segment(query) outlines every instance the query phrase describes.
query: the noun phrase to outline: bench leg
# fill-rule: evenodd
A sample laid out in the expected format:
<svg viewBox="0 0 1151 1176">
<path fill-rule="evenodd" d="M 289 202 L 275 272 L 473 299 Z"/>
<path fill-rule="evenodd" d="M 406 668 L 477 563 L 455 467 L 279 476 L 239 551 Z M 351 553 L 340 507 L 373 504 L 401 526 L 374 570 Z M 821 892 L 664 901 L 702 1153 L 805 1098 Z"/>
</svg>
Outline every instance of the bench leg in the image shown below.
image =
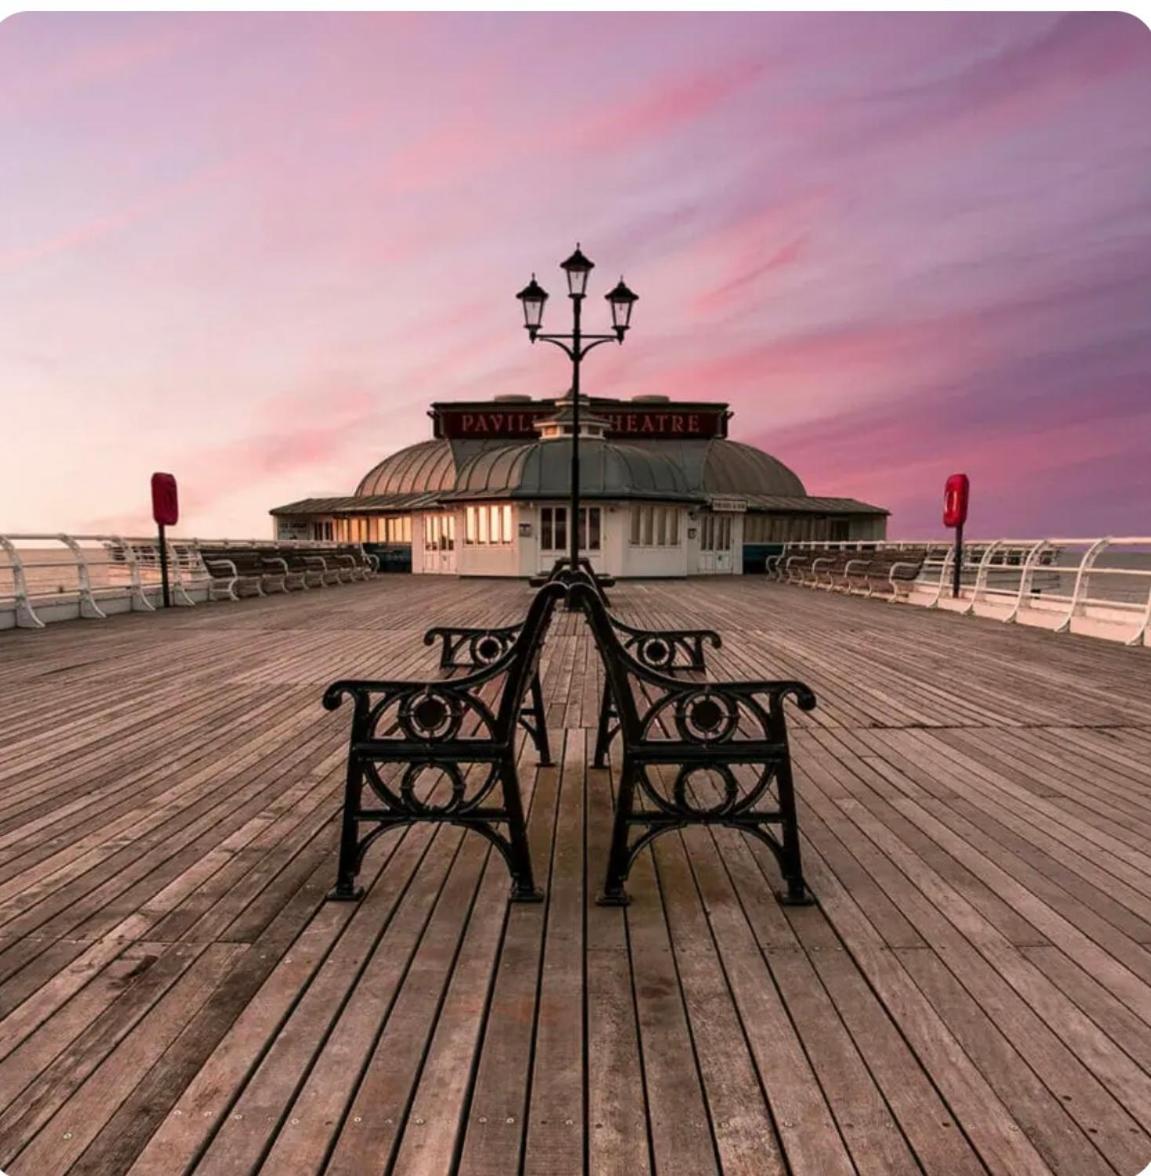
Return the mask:
<svg viewBox="0 0 1151 1176">
<path fill-rule="evenodd" d="M 533 723 L 528 729 L 537 748 L 540 766 L 552 766 L 554 762 L 551 756 L 541 684 L 538 669 L 533 676 L 530 686 L 530 705 L 527 712 Z"/>
<path fill-rule="evenodd" d="M 365 891 L 356 884 L 358 869 L 358 825 L 357 814 L 360 808 L 363 779 L 362 769 L 354 760 L 349 759 L 342 817 L 337 882 L 335 888 L 327 896 L 330 901 L 358 901 Z"/>
<path fill-rule="evenodd" d="M 505 807 L 508 816 L 509 850 L 507 858 L 512 879 L 511 902 L 539 902 L 543 900 L 543 892 L 535 885 L 526 830 L 526 825 L 514 762 L 509 758 L 501 767 L 502 782 Z"/>
<path fill-rule="evenodd" d="M 815 901 L 806 885 L 803 875 L 795 796 L 789 761 L 785 759 L 778 769 L 777 782 L 781 820 L 780 831 L 781 837 L 780 868 L 787 888 L 777 896 L 783 905 L 810 905 Z"/>
<path fill-rule="evenodd" d="M 630 855 L 628 843 L 635 788 L 634 768 L 625 764 L 621 777 L 616 802 L 610 851 L 604 887 L 596 902 L 602 906 L 626 906 L 630 901 L 623 886 L 628 872 Z"/>
<path fill-rule="evenodd" d="M 601 702 L 592 766 L 596 768 L 606 768 L 608 751 L 611 739 L 610 723 L 614 714 L 611 697 L 610 687 L 605 681 Z"/>
</svg>

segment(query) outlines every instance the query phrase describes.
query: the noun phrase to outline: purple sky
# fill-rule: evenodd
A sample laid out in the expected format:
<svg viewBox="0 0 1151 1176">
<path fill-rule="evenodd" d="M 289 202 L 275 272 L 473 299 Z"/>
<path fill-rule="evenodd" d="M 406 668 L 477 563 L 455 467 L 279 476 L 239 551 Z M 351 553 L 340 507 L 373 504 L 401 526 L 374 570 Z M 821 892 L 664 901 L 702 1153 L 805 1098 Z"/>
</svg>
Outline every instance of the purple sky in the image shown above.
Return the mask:
<svg viewBox="0 0 1151 1176">
<path fill-rule="evenodd" d="M 761 445 L 795 468 L 812 493 L 854 496 L 892 508 L 892 537 L 937 534 L 944 477 L 963 469 L 974 483 L 969 535 L 1151 534 L 1151 32 L 1126 14 L 577 14 L 573 15 L 19 15 L 0 24 L 0 438 L 0 529 L 148 530 L 147 476 L 161 468 L 180 478 L 184 535 L 268 535 L 268 507 L 314 493 L 347 493 L 382 454 L 427 436 L 430 400 L 563 391 L 569 375 L 559 351 L 528 347 L 513 296 L 534 269 L 554 295 L 563 289 L 557 265 L 578 238 L 597 263 L 589 318 L 607 320 L 600 296 L 622 272 L 641 297 L 627 345 L 597 350 L 584 373 L 591 394 L 663 393 L 732 402 L 732 436 Z"/>
</svg>

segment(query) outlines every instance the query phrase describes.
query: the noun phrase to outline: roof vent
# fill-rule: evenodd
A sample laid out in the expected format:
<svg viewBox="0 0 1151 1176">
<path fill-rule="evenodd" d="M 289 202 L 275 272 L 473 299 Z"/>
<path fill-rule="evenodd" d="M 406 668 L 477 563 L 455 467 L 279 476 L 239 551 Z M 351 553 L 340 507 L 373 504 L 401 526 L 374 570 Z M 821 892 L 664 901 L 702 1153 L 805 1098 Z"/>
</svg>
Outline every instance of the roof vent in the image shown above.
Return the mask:
<svg viewBox="0 0 1151 1176">
<path fill-rule="evenodd" d="M 645 394 L 632 397 L 633 402 L 654 403 L 670 403 L 670 397 L 666 395 L 654 394 Z"/>
<path fill-rule="evenodd" d="M 503 394 L 494 396 L 493 401 L 500 402 L 504 403 L 511 402 L 529 402 L 533 399 L 530 395 L 518 394 Z"/>
</svg>

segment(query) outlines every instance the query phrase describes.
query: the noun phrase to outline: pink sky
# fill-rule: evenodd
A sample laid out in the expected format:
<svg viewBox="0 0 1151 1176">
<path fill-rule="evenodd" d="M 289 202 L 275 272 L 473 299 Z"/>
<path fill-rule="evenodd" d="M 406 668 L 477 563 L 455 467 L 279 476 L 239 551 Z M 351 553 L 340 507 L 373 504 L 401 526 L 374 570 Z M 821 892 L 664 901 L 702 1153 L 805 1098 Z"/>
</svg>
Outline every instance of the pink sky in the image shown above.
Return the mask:
<svg viewBox="0 0 1151 1176">
<path fill-rule="evenodd" d="M 563 391 L 569 376 L 558 351 L 528 347 L 513 296 L 534 269 L 554 295 L 563 289 L 557 265 L 578 238 L 594 261 L 597 296 L 623 273 L 641 297 L 627 345 L 597 350 L 585 371 L 585 390 L 602 395 L 653 393 L 730 401 L 733 436 L 765 447 L 798 471 L 811 493 L 854 496 L 891 508 L 892 537 L 938 534 L 943 479 L 959 469 L 973 478 L 972 535 L 1151 534 L 1151 32 L 1126 14 L 766 14 L 357 14 L 19 15 L 0 24 L 0 530 L 148 531 L 148 475 L 170 469 L 181 481 L 184 535 L 269 535 L 268 507 L 315 493 L 348 493 L 381 455 L 427 436 L 431 400 Z"/>
</svg>

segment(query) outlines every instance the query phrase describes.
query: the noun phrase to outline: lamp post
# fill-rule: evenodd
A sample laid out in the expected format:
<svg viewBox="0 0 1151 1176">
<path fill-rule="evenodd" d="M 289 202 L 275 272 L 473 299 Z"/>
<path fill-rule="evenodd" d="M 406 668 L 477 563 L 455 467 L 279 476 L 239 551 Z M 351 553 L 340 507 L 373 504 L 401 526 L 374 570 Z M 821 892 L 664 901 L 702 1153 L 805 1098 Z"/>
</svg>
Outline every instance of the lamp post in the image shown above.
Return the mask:
<svg viewBox="0 0 1151 1176">
<path fill-rule="evenodd" d="M 572 331 L 567 334 L 541 334 L 543 311 L 548 295 L 533 275 L 530 283 L 515 296 L 521 301 L 530 342 L 542 340 L 559 346 L 572 360 L 571 480 L 569 532 L 570 568 L 573 575 L 579 567 L 580 479 L 579 452 L 580 424 L 580 370 L 583 357 L 594 347 L 607 342 L 622 343 L 630 324 L 631 311 L 637 297 L 622 280 L 605 296 L 611 307 L 613 330 L 612 334 L 590 334 L 583 331 L 581 325 L 582 302 L 586 295 L 587 281 L 594 264 L 584 255 L 577 242 L 576 251 L 559 267 L 565 271 L 573 317 Z"/>
</svg>

